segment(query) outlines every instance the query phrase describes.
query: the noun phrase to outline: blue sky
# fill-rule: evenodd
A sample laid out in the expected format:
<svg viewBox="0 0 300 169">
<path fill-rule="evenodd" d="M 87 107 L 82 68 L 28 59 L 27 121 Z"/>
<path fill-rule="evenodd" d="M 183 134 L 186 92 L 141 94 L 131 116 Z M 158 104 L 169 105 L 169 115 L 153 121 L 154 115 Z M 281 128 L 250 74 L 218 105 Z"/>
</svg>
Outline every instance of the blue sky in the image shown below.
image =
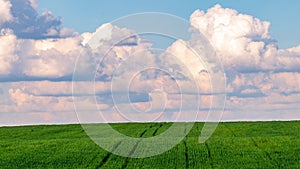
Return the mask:
<svg viewBox="0 0 300 169">
<path fill-rule="evenodd" d="M 86 1 L 70 0 L 66 0 L 62 1 L 58 0 L 44 0 L 42 1 L 38 1 L 40 10 L 47 9 L 53 12 L 55 16 L 61 16 L 63 20 L 63 25 L 67 27 L 72 28 L 79 32 L 94 31 L 99 26 L 104 23 L 109 22 L 123 16 L 135 13 L 144 12 L 163 12 L 172 14 L 187 19 L 197 9 L 206 10 L 218 3 L 223 7 L 235 9 L 241 13 L 248 14 L 263 20 L 271 22 L 270 32 L 273 38 L 278 40 L 279 48 L 286 48 L 295 46 L 300 44 L 300 35 L 299 30 L 300 24 L 299 20 L 300 10 L 299 11 L 300 1 L 292 0 L 288 1 L 278 0 L 245 0 L 241 1 L 227 0 L 218 1 L 214 0 L 190 1 L 169 0 L 159 1 L 160 0 L 146 1 L 132 0 L 128 1 L 120 0 L 105 1 L 93 0 Z"/>
</svg>

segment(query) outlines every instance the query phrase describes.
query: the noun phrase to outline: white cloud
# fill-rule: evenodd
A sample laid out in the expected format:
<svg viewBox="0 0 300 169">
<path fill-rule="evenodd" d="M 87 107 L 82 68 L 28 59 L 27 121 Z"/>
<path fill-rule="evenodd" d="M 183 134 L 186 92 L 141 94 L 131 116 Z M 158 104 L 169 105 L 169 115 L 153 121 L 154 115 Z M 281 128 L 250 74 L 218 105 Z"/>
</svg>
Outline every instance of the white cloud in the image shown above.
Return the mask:
<svg viewBox="0 0 300 169">
<path fill-rule="evenodd" d="M 81 37 L 70 37 L 72 38 L 59 39 L 51 40 L 53 39 L 45 40 L 36 40 L 38 41 L 30 40 L 24 40 L 22 41 L 24 45 L 20 52 L 22 56 L 21 60 L 22 72 L 25 76 L 42 77 L 47 77 L 51 78 L 69 76 L 73 73 L 75 62 L 78 55 L 83 48 L 81 45 Z M 28 50 L 29 46 L 33 48 Z M 23 52 L 27 50 L 28 52 Z"/>
<path fill-rule="evenodd" d="M 83 82 L 61 81 L 54 82 L 50 81 L 22 81 L 20 82 L 10 82 L 10 88 L 14 90 L 20 89 L 21 90 L 26 93 L 30 95 L 37 96 L 52 96 L 57 97 L 72 96 L 73 92 L 72 89 L 72 85 L 74 85 L 79 86 L 82 90 L 82 92 L 74 93 L 75 97 L 77 93 L 77 95 L 91 95 L 95 93 L 102 93 L 109 92 L 111 87 L 109 82 L 100 82 L 102 81 L 96 82 Z"/>
<path fill-rule="evenodd" d="M 82 48 L 81 43 L 81 37 L 73 37 L 61 39 L 34 40 L 24 39 L 19 39 L 14 35 L 12 31 L 2 29 L 2 32 L 0 36 L 0 66 L 1 64 L 0 72 L 1 76 L 10 76 L 12 75 L 20 78 L 25 77 L 35 77 L 52 78 L 56 78 L 66 76 L 70 76 L 73 71 L 76 59 Z"/>
<path fill-rule="evenodd" d="M 36 10 L 38 9 L 38 5 L 37 0 L 29 0 L 30 3 L 32 7 Z"/>
<path fill-rule="evenodd" d="M 53 15 L 50 11 L 44 10 L 40 16 L 38 10 L 38 5 L 36 0 L 0 0 L 0 29 L 9 29 L 13 30 L 15 35 L 19 38 L 28 39 L 37 39 L 56 38 L 74 36 L 75 32 L 70 29 L 64 28 L 61 25 L 61 19 L 53 16 Z"/>
<path fill-rule="evenodd" d="M 191 25 L 204 35 L 211 43 L 224 65 L 225 71 L 227 74 L 227 90 L 230 94 L 226 106 L 229 111 L 238 111 L 235 118 L 230 117 L 233 112 L 227 112 L 228 119 L 248 119 L 259 119 L 257 112 L 261 113 L 261 119 L 274 119 L 298 117 L 294 115 L 290 116 L 289 115 L 283 116 L 280 111 L 285 112 L 291 109 L 291 113 L 299 109 L 297 106 L 299 97 L 295 97 L 295 94 L 299 92 L 300 82 L 299 84 L 300 50 L 300 46 L 288 49 L 278 49 L 276 41 L 271 38 L 269 31 L 270 23 L 262 21 L 249 15 L 239 14 L 236 10 L 223 8 L 218 4 L 206 12 L 197 10 L 191 15 L 190 19 Z M 289 100 L 280 105 L 272 103 L 273 98 L 280 98 Z M 274 111 L 274 114 L 268 113 Z M 293 97 L 292 101 L 290 97 Z M 274 110 L 278 110 L 276 113 Z"/>
<path fill-rule="evenodd" d="M 97 36 L 97 40 L 101 41 L 103 46 L 99 47 L 92 51 L 82 45 L 86 44 L 90 37 L 97 33 L 84 33 L 80 35 L 62 38 L 32 39 L 19 39 L 11 29 L 2 29 L 0 36 L 1 41 L 0 44 L 1 51 L 0 52 L 1 57 L 0 62 L 1 66 L 0 71 L 0 75 L 3 77 L 12 75 L 21 79 L 25 77 L 32 78 L 32 77 L 46 79 L 59 78 L 68 76 L 71 77 L 73 72 L 76 60 L 80 53 L 88 52 L 88 56 L 81 56 L 88 60 L 86 60 L 78 65 L 79 66 L 83 64 L 90 65 L 93 73 L 97 67 L 97 63 L 103 56 L 98 53 L 105 53 L 110 47 L 119 37 L 130 33 L 130 31 L 125 29 L 121 29 L 115 26 L 109 24 L 105 24 L 96 29 L 98 31 L 108 27 L 110 32 L 109 36 L 106 34 L 102 37 Z M 106 75 L 112 74 L 117 65 L 121 61 L 120 58 L 124 59 L 136 51 L 148 48 L 149 44 L 135 42 L 135 45 L 130 45 L 134 42 L 131 38 L 130 41 L 124 41 L 113 48 L 109 55 L 104 61 L 107 66 L 103 73 Z M 69 32 L 66 29 L 66 34 Z M 92 42 L 88 43 L 92 45 Z"/>
<path fill-rule="evenodd" d="M 279 93 L 286 94 L 300 93 L 300 73 L 296 72 L 282 72 L 284 73 L 280 73 L 272 74 L 270 75 L 270 79 L 273 85 L 273 90 L 274 90 Z"/>
<path fill-rule="evenodd" d="M 3 23 L 12 21 L 13 17 L 11 14 L 11 9 L 10 11 L 12 4 L 11 5 L 10 1 L 4 0 L 0 0 L 0 27 L 1 29 L 1 24 L 3 24 Z"/>
<path fill-rule="evenodd" d="M 15 48 L 17 47 L 18 43 L 16 36 L 13 34 L 12 34 L 11 30 L 6 30 L 2 29 L 0 33 L 0 76 L 7 75 L 11 74 L 13 70 L 14 64 L 18 61 L 19 57 L 15 52 Z"/>
<path fill-rule="evenodd" d="M 65 113 L 73 113 L 74 116 L 74 108 L 72 96 L 49 96 L 35 95 L 28 90 L 29 89 L 28 87 L 32 86 L 31 84 L 20 86 L 23 83 L 17 82 L 19 83 L 12 84 L 10 89 L 7 91 L 9 95 L 10 102 L 0 105 L 0 106 L 2 113 L 11 113 L 26 114 L 34 112 L 35 112 L 59 113 L 54 116 L 60 117 L 64 117 Z M 51 85 L 47 84 L 49 85 L 45 85 L 45 89 Z M 29 120 L 32 116 L 28 116 Z M 16 85 L 19 85 L 19 87 L 16 87 Z M 52 90 L 56 90 L 53 87 Z M 16 118 L 12 116 L 11 118 Z M 46 84 L 48 83 L 43 83 Z"/>
<path fill-rule="evenodd" d="M 11 89 L 10 88 L 9 93 L 13 102 L 18 106 L 22 106 L 26 103 L 32 103 L 32 95 L 29 95 L 25 93 L 21 90 L 20 89 L 16 89 L 16 90 Z"/>
<path fill-rule="evenodd" d="M 269 31 L 270 23 L 268 22 L 262 21 L 249 15 L 240 14 L 235 10 L 221 7 L 220 5 L 217 5 L 205 12 L 197 10 L 191 15 L 190 20 L 192 26 L 194 27 L 206 36 L 221 58 L 226 70 L 233 70 L 241 72 L 249 72 L 263 70 L 299 70 L 300 62 L 299 58 L 300 54 L 299 49 L 295 48 L 286 50 L 277 50 L 276 41 L 271 39 Z"/>
<path fill-rule="evenodd" d="M 211 80 L 209 74 L 209 67 L 208 63 L 203 62 L 199 56 L 187 45 L 187 43 L 181 40 L 179 40 L 175 42 L 168 48 L 167 47 L 166 54 L 172 55 L 170 56 L 172 57 L 168 57 L 166 62 L 170 62 L 170 60 L 172 60 L 169 67 L 172 68 L 173 66 L 172 64 L 178 65 L 179 68 L 175 69 L 176 70 L 171 70 L 171 72 L 177 72 L 190 78 L 190 80 L 195 81 L 195 82 L 199 88 L 199 92 L 202 93 L 210 93 L 212 89 L 211 86 Z M 190 81 L 186 81 L 188 82 L 181 82 L 184 83 L 188 83 L 182 86 L 181 86 L 183 91 L 181 92 L 194 92 L 198 89 L 191 88 Z"/>
</svg>

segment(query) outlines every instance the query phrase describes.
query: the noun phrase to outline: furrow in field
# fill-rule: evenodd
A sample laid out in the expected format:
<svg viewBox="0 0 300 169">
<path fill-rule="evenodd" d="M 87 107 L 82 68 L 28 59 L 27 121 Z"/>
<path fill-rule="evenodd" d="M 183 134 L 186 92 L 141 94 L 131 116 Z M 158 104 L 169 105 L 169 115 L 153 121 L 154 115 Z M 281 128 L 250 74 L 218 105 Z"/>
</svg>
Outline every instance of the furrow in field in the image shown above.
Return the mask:
<svg viewBox="0 0 300 169">
<path fill-rule="evenodd" d="M 125 169 L 128 165 L 130 158 L 134 153 L 136 150 L 138 146 L 141 141 L 140 139 L 134 146 L 130 152 L 129 152 L 128 156 L 125 161 L 121 168 L 121 169 Z M 149 128 L 144 130 L 140 135 L 141 138 L 144 136 L 147 131 L 147 130 L 152 128 L 152 125 L 150 125 Z M 162 123 L 158 128 L 158 129 L 157 128 L 153 134 L 155 134 L 158 130 L 160 127 L 162 127 Z"/>
<path fill-rule="evenodd" d="M 134 153 L 137 147 L 140 142 L 139 140 L 134 146 L 130 152 L 129 152 L 128 156 L 125 161 L 121 168 L 121 169 L 125 169 L 127 166 L 130 159 L 129 157 L 131 157 Z"/>
<path fill-rule="evenodd" d="M 277 161 L 274 160 L 268 152 L 261 148 L 259 146 L 255 140 L 251 137 L 251 139 L 253 143 L 253 145 L 257 148 L 262 152 L 265 154 L 265 155 L 271 162 L 274 166 L 279 166 Z"/>
<path fill-rule="evenodd" d="M 237 136 L 233 130 L 229 127 L 228 128 L 226 124 L 223 124 L 224 127 L 229 130 L 234 137 L 238 137 Z"/>
<path fill-rule="evenodd" d="M 188 153 L 188 149 L 186 141 L 182 142 L 184 143 L 185 149 L 185 155 L 186 169 L 190 168 L 189 167 L 189 160 Z"/>
<path fill-rule="evenodd" d="M 188 148 L 186 140 L 188 138 L 185 138 L 183 142 L 184 143 L 185 151 L 185 157 L 186 169 L 190 168 L 189 167 L 189 159 L 188 152 Z M 187 134 L 187 130 L 185 128 L 184 134 L 185 132 L 185 136 Z"/>
<path fill-rule="evenodd" d="M 149 129 L 145 129 L 140 135 L 140 137 L 144 137 L 143 136 L 147 131 Z M 151 128 L 151 127 L 152 126 L 148 127 Z"/>
<path fill-rule="evenodd" d="M 118 142 L 113 148 L 112 151 L 108 152 L 106 156 L 104 157 L 96 168 L 100 168 L 107 162 L 109 158 L 112 154 L 111 152 L 114 152 L 118 147 L 121 143 L 122 142 Z"/>
<path fill-rule="evenodd" d="M 212 169 L 214 168 L 213 165 L 213 163 L 211 155 L 211 151 L 209 147 L 207 142 L 205 142 L 205 146 L 207 150 L 208 155 L 207 153 L 208 157 L 209 163 Z"/>
<path fill-rule="evenodd" d="M 153 132 L 152 136 L 155 136 L 158 131 L 163 125 L 162 122 L 157 129 Z"/>
</svg>

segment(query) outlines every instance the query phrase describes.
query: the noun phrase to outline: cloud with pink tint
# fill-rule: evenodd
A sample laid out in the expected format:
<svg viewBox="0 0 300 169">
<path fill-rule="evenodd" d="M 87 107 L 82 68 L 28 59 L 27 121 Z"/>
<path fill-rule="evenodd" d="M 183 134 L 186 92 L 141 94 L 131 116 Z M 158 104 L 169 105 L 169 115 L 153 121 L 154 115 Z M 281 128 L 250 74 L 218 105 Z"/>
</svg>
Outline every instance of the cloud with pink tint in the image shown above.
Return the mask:
<svg viewBox="0 0 300 169">
<path fill-rule="evenodd" d="M 12 34 L 11 30 L 4 30 L 2 29 L 0 33 L 0 77 L 2 76 L 9 75 L 13 73 L 14 66 L 17 62 L 19 60 L 19 56 L 17 54 L 14 49 L 17 47 L 17 39 L 15 35 L 13 34 Z"/>
<path fill-rule="evenodd" d="M 2 77 L 2 81 L 35 80 L 53 80 L 58 79 L 67 80 L 71 80 L 76 60 L 80 53 L 85 51 L 89 53 L 91 58 L 77 65 L 79 68 L 81 65 L 90 66 L 92 70 L 88 69 L 86 70 L 92 73 L 101 58 L 92 53 L 107 52 L 100 50 L 103 48 L 94 49 L 94 51 L 84 45 L 85 41 L 90 37 L 86 35 L 94 33 L 87 33 L 70 37 L 54 39 L 41 39 L 37 40 L 31 39 L 19 39 L 14 33 L 14 32 L 8 29 L 2 29 L 0 39 L 1 39 L 0 46 L 3 50 L 0 50 L 0 61 L 1 68 L 0 69 L 0 74 Z M 141 43 L 134 45 L 130 45 L 127 43 L 133 43 L 132 38 L 131 41 L 124 42 L 115 47 L 110 53 L 109 60 L 104 60 L 106 66 L 102 73 L 97 76 L 111 76 L 115 66 L 120 62 L 120 58 L 124 59 L 136 50 L 143 50 L 149 47 L 150 43 Z M 129 30 L 120 29 L 114 26 L 110 25 L 111 37 L 102 37 L 102 43 L 109 47 L 116 37 L 120 36 L 129 32 Z M 98 31 L 104 29 L 101 25 Z"/>
<path fill-rule="evenodd" d="M 11 13 L 11 9 L 12 3 L 11 5 L 10 1 L 4 0 L 0 0 L 0 25 L 6 22 L 8 22 L 12 21 L 13 17 Z"/>
<path fill-rule="evenodd" d="M 71 76 L 75 63 L 78 54 L 82 48 L 81 43 L 81 37 L 76 37 L 60 39 L 33 40 L 25 39 L 18 39 L 12 31 L 8 30 L 2 30 L 0 38 L 1 40 L 0 48 L 5 49 L 0 51 L 0 56 L 4 56 L 0 60 L 1 70 L 0 68 L 0 73 L 2 77 L 6 77 L 6 79 L 10 76 L 18 77 L 19 78 L 32 77 L 41 78 L 39 77 L 50 78 L 57 78 L 67 76 Z"/>
</svg>

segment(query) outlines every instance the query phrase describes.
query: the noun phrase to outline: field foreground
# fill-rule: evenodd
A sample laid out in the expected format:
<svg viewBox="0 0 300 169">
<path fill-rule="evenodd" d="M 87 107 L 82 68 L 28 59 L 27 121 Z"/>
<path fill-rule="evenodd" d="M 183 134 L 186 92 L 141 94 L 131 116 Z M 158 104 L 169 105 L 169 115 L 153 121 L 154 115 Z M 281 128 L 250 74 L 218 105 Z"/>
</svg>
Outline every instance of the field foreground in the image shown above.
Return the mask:
<svg viewBox="0 0 300 169">
<path fill-rule="evenodd" d="M 199 144 L 198 139 L 203 123 L 195 123 L 194 127 L 182 142 L 170 150 L 160 155 L 142 159 L 126 158 L 115 155 L 105 151 L 95 144 L 85 133 L 80 125 L 35 126 L 15 127 L 0 127 L 0 168 L 115 168 L 149 168 L 153 169 L 160 168 L 193 168 L 197 169 L 202 168 L 300 168 L 300 121 L 292 122 L 249 122 L 227 123 L 220 123 L 217 129 L 211 138 L 204 144 Z M 164 132 L 173 123 L 146 123 L 144 124 L 129 123 L 125 124 L 111 124 L 112 127 L 122 133 L 134 137 L 150 137 Z"/>
</svg>

